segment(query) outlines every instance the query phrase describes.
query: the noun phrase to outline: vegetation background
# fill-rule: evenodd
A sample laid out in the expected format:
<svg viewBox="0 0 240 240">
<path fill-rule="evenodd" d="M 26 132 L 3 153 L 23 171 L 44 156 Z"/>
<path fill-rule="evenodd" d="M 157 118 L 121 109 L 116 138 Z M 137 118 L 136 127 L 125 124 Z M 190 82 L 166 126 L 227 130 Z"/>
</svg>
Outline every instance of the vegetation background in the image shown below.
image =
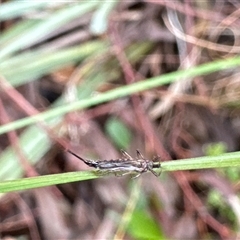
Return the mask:
<svg viewBox="0 0 240 240">
<path fill-rule="evenodd" d="M 230 239 L 239 237 L 240 227 L 239 167 L 240 112 L 239 108 L 240 90 L 239 27 L 240 3 L 234 0 L 222 1 L 185 0 L 181 1 L 107 1 L 1 1 L 0 8 L 0 168 L 0 232 L 2 238 L 33 239 Z M 70 149 L 85 158 L 102 160 L 120 158 L 120 149 L 126 149 L 133 157 L 138 148 L 148 160 L 157 155 L 161 158 L 163 171 L 159 179 L 148 172 L 133 180 L 130 175 L 119 177 L 98 174 L 68 153 L 65 149 Z M 181 168 L 178 159 L 189 159 L 181 163 L 189 163 L 188 168 Z M 27 178 L 28 187 L 20 179 Z M 210 162 L 213 169 L 199 170 L 208 167 Z M 173 171 L 173 170 L 190 169 L 187 171 Z M 53 185 L 59 182 L 68 184 Z M 33 190 L 17 191 L 29 188 Z M 44 188 L 35 187 L 52 185 Z M 56 176 L 53 182 L 52 173 Z M 217 167 L 232 166 L 228 168 Z"/>
</svg>

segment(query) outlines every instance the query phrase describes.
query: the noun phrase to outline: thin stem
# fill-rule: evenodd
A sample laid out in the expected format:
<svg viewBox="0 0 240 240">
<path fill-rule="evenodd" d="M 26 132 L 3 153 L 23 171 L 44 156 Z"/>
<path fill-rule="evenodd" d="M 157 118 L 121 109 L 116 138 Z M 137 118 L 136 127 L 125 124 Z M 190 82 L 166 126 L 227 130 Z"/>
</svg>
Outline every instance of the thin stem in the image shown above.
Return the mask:
<svg viewBox="0 0 240 240">
<path fill-rule="evenodd" d="M 34 188 L 41 187 L 49 186 L 57 184 L 61 184 L 73 182 L 93 179 L 98 178 L 105 176 L 111 175 L 111 172 L 99 171 L 82 171 L 80 172 L 73 172 L 43 176 L 34 177 L 8 181 L 0 182 L 0 193 L 7 192 L 16 191 Z M 198 169 L 228 167 L 240 166 L 240 152 L 236 152 L 232 153 L 227 153 L 219 156 L 203 157 L 171 161 L 161 162 L 161 168 L 155 172 L 166 171 L 191 170 Z"/>
<path fill-rule="evenodd" d="M 34 123 L 47 120 L 55 117 L 60 116 L 72 111 L 83 109 L 102 103 L 107 102 L 112 100 L 130 95 L 135 93 L 147 90 L 166 84 L 177 81 L 181 79 L 207 74 L 217 71 L 231 68 L 240 65 L 240 57 L 234 57 L 236 58 L 226 59 L 209 63 L 203 64 L 197 67 L 191 69 L 174 72 L 142 81 L 129 85 L 120 87 L 116 89 L 100 94 L 94 96 L 90 98 L 84 99 L 52 109 L 36 115 L 22 119 L 16 121 L 11 123 L 6 124 L 0 127 L 0 134 L 2 134 L 12 130 L 27 126 Z"/>
</svg>

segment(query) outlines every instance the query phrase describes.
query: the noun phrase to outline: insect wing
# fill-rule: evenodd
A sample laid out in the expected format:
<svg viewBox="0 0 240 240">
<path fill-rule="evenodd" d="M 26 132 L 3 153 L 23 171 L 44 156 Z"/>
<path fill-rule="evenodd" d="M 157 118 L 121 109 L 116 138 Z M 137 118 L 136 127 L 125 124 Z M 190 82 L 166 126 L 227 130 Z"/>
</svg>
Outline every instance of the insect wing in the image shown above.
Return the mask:
<svg viewBox="0 0 240 240">
<path fill-rule="evenodd" d="M 133 171 L 137 171 L 137 172 L 141 171 L 141 163 L 138 161 L 123 161 L 119 159 L 120 160 L 110 161 L 103 161 L 98 164 L 99 169 L 103 169 L 113 171 L 129 171 L 129 172 Z"/>
</svg>

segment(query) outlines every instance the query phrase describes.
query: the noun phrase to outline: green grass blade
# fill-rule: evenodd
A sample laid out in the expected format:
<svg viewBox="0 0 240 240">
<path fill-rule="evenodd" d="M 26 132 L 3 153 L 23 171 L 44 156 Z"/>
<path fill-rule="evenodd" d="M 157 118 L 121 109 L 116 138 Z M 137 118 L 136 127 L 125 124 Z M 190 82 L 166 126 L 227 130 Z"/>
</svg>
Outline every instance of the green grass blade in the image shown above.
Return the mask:
<svg viewBox="0 0 240 240">
<path fill-rule="evenodd" d="M 66 104 L 62 106 L 39 114 L 34 116 L 29 117 L 4 125 L 0 127 L 0 134 L 32 124 L 38 121 L 44 121 L 67 113 L 76 110 L 82 109 L 123 97 L 139 92 L 157 87 L 162 85 L 181 80 L 182 79 L 211 73 L 217 71 L 232 68 L 240 65 L 240 57 L 234 57 L 236 58 L 226 59 L 214 62 L 203 64 L 191 69 L 174 72 L 160 76 L 149 79 L 129 85 L 120 87 L 116 89 L 100 94 L 93 96 L 93 97 L 74 102 L 70 105 Z"/>
<path fill-rule="evenodd" d="M 73 6 L 68 7 L 60 10 L 54 14 L 48 17 L 40 22 L 38 22 L 32 26 L 32 28 L 26 30 L 22 33 L 14 38 L 11 42 L 0 46 L 1 51 L 0 52 L 0 59 L 1 61 L 9 55 L 14 53 L 14 52 L 22 49 L 30 44 L 32 44 L 38 41 L 45 36 L 55 30 L 74 19 L 75 18 L 80 16 L 86 13 L 95 7 L 100 3 L 93 1 L 88 1 L 90 2 L 79 3 Z"/>
<path fill-rule="evenodd" d="M 47 7 L 50 5 L 48 1 L 8 1 L 10 2 L 2 3 L 1 2 L 0 9 L 0 21 L 7 20 L 14 18 L 19 17 L 28 12 L 40 9 L 41 8 Z"/>
<path fill-rule="evenodd" d="M 23 33 L 26 29 L 30 29 L 31 28 L 35 25 L 41 21 L 42 20 L 36 19 L 30 19 L 28 20 L 22 21 L 15 24 L 10 28 L 6 29 L 5 31 L 1 33 L 0 38 L 0 47 L 6 45 L 10 42 L 17 36 L 18 36 Z"/>
<path fill-rule="evenodd" d="M 161 164 L 162 166 L 163 171 L 167 171 L 188 170 L 194 170 L 201 169 L 216 168 L 231 167 L 235 167 L 240 166 L 240 152 L 235 152 L 231 153 L 227 153 L 217 156 L 207 156 L 196 158 L 192 158 L 180 160 L 164 162 Z"/>
<path fill-rule="evenodd" d="M 106 1 L 102 1 L 102 2 L 98 9 L 97 9 L 93 15 L 92 20 L 90 24 L 90 29 L 91 33 L 100 35 L 107 31 L 108 22 L 108 18 L 111 13 L 112 13 L 114 8 L 118 3 L 119 2 L 117 0 L 113 1 L 104 0 Z"/>
<path fill-rule="evenodd" d="M 88 180 L 104 176 L 108 176 L 104 172 L 102 173 L 95 171 L 82 171 L 80 172 L 74 172 L 35 177 L 31 178 L 26 178 L 17 180 L 13 180 L 0 182 L 0 193 L 15 191 L 24 190 L 28 189 L 41 187 L 73 182 L 78 181 Z M 157 170 L 157 172 L 164 171 L 190 170 L 213 168 L 232 167 L 236 167 L 240 166 L 240 152 L 235 152 L 233 153 L 228 153 L 217 156 L 193 158 L 180 160 L 162 162 L 162 169 Z"/>
<path fill-rule="evenodd" d="M 93 172 L 84 171 L 80 172 L 71 172 L 59 174 L 55 174 L 42 176 L 27 178 L 17 180 L 13 180 L 5 181 L 0 183 L 0 193 L 4 193 L 8 192 L 17 191 L 35 188 L 50 186 L 57 184 L 62 184 L 72 182 L 87 180 L 93 179 L 97 178 L 97 175 Z"/>
<path fill-rule="evenodd" d="M 29 53 L 22 54 L 10 59 L 5 60 L 4 62 L 0 63 L 0 70 L 1 74 L 5 77 L 12 86 L 19 86 L 24 84 L 35 79 L 42 77 L 42 76 L 60 68 L 77 62 L 106 49 L 109 46 L 105 43 L 98 41 L 94 41 L 92 42 L 88 42 L 79 46 L 51 52 L 39 51 L 33 51 Z"/>
</svg>

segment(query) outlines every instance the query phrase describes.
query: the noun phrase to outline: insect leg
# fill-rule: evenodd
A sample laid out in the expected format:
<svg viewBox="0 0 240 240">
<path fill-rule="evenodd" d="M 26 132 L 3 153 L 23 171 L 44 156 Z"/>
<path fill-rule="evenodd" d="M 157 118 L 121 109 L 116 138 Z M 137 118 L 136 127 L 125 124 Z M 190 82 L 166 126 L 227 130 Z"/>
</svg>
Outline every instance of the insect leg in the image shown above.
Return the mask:
<svg viewBox="0 0 240 240">
<path fill-rule="evenodd" d="M 119 172 L 115 172 L 115 174 L 114 172 L 115 176 L 119 177 L 123 176 L 127 174 L 129 174 L 129 172 L 123 172 L 125 173 Z"/>
<path fill-rule="evenodd" d="M 130 178 L 133 179 L 138 178 L 141 174 L 142 173 L 139 173 L 134 175 Z"/>
<path fill-rule="evenodd" d="M 149 171 L 155 175 L 157 177 L 159 177 L 161 174 L 162 170 L 160 170 L 160 173 L 155 172 L 153 169 L 149 168 Z"/>
<path fill-rule="evenodd" d="M 144 158 L 140 151 L 138 150 L 136 150 L 137 154 L 137 158 L 141 159 L 145 159 Z"/>
<path fill-rule="evenodd" d="M 133 159 L 125 150 L 121 149 L 122 155 L 126 158 L 132 160 Z"/>
<path fill-rule="evenodd" d="M 111 171 L 107 170 L 103 170 L 97 169 L 97 173 L 100 175 L 107 175 L 111 173 Z"/>
</svg>

